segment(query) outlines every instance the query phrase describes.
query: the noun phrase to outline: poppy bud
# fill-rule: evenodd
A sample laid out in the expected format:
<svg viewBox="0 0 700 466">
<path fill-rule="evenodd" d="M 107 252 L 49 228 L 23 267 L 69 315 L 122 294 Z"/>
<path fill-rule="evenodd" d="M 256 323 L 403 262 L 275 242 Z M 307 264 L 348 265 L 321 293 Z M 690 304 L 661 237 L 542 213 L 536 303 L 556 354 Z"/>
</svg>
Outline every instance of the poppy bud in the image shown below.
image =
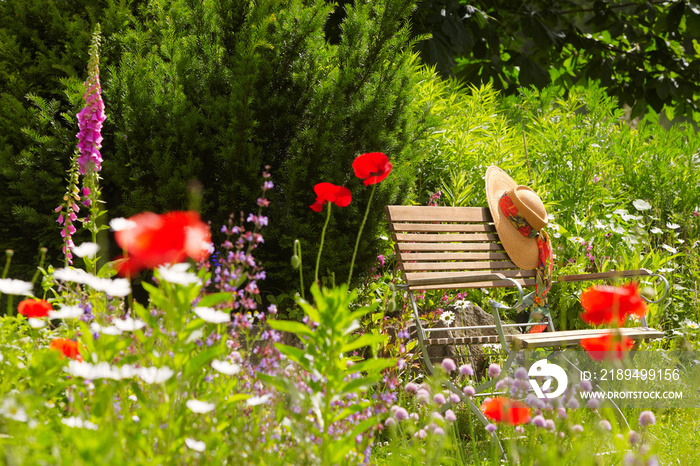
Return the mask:
<svg viewBox="0 0 700 466">
<path fill-rule="evenodd" d="M 297 269 L 299 266 L 299 258 L 296 254 L 291 257 L 291 264 L 294 269 Z"/>
<path fill-rule="evenodd" d="M 387 312 L 391 313 L 395 312 L 397 305 L 396 307 L 396 303 L 394 299 L 392 299 L 388 301 L 387 306 Z"/>
</svg>

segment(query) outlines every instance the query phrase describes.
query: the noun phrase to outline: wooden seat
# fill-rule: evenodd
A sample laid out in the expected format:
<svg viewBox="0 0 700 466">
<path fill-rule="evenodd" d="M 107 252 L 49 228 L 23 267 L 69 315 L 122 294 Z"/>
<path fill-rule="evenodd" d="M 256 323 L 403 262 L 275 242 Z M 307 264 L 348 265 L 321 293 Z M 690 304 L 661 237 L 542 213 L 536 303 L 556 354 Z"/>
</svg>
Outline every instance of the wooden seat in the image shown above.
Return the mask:
<svg viewBox="0 0 700 466">
<path fill-rule="evenodd" d="M 505 325 L 501 323 L 499 310 L 510 308 L 494 302 L 490 302 L 494 318 L 497 335 L 473 335 L 475 327 L 422 328 L 413 293 L 419 291 L 475 288 L 518 287 L 522 295 L 522 288 L 535 286 L 535 270 L 521 270 L 511 261 L 501 244 L 488 209 L 479 207 L 387 206 L 386 214 L 395 244 L 396 258 L 414 309 L 414 316 L 418 329 L 418 338 L 421 345 L 436 345 L 502 343 L 506 352 L 510 343 L 520 349 L 570 346 L 579 344 L 581 339 L 599 336 L 608 333 L 610 329 L 594 329 L 556 332 L 550 318 L 548 324 L 548 332 L 533 334 L 505 335 L 502 329 Z M 657 275 L 645 270 L 634 270 L 559 276 L 555 281 L 570 282 Z M 622 334 L 635 341 L 662 337 L 664 333 L 646 327 L 646 320 L 642 319 L 642 327 L 620 329 Z M 437 331 L 452 331 L 471 330 L 471 335 L 445 338 L 429 338 L 427 334 Z M 523 327 L 527 324 L 515 324 Z"/>
<path fill-rule="evenodd" d="M 547 332 L 536 334 L 525 334 L 513 336 L 513 340 L 519 342 L 522 349 L 531 349 L 536 348 L 570 346 L 579 344 L 583 338 L 595 338 L 610 333 L 610 329 L 586 329 L 582 330 Z M 636 341 L 641 340 L 645 340 L 663 337 L 663 332 L 647 327 L 639 327 L 635 328 L 622 328 L 618 329 L 621 335 Z"/>
</svg>

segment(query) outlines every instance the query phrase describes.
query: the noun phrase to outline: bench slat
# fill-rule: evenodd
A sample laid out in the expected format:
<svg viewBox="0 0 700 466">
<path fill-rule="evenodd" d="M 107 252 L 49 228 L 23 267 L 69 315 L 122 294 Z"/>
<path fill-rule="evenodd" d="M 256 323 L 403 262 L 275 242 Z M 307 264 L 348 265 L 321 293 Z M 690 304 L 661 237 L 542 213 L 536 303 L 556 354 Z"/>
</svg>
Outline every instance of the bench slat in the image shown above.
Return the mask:
<svg viewBox="0 0 700 466">
<path fill-rule="evenodd" d="M 416 279 L 439 279 L 445 279 L 445 285 L 459 277 L 466 277 L 484 275 L 484 272 L 480 271 L 467 271 L 465 272 L 408 272 L 403 275 L 409 284 Z M 497 273 L 510 278 L 528 278 L 535 277 L 537 271 L 533 270 L 524 270 L 518 269 L 516 270 L 499 270 Z"/>
<path fill-rule="evenodd" d="M 584 330 L 548 332 L 539 334 L 529 334 L 515 335 L 513 339 L 521 342 L 523 348 L 535 348 L 568 345 L 575 345 L 580 343 L 581 339 L 599 337 L 611 332 L 611 329 L 588 329 Z M 623 328 L 619 329 L 621 334 L 633 340 L 638 340 L 660 338 L 664 336 L 663 332 L 654 329 L 641 327 L 635 328 Z"/>
<path fill-rule="evenodd" d="M 390 224 L 392 231 L 399 232 L 443 232 L 447 233 L 451 232 L 456 233 L 469 233 L 492 232 L 496 231 L 495 226 L 491 224 L 471 224 L 459 223 L 455 224 L 437 223 L 392 223 Z"/>
<path fill-rule="evenodd" d="M 517 269 L 516 265 L 509 261 L 483 262 L 456 262 L 443 261 L 439 262 L 422 262 L 404 263 L 402 267 L 404 271 L 437 271 L 460 270 L 491 270 L 512 269 Z"/>
<path fill-rule="evenodd" d="M 407 252 L 400 252 L 398 255 L 400 261 L 449 261 L 453 260 L 460 261 L 481 261 L 490 259 L 493 260 L 500 260 L 498 259 L 510 260 L 509 256 L 504 252 L 486 252 L 464 253 L 445 253 L 419 252 L 415 253 Z"/>
<path fill-rule="evenodd" d="M 396 242 L 446 243 L 457 242 L 472 242 L 499 241 L 498 235 L 494 234 L 417 234 L 395 233 L 394 238 Z"/>
<path fill-rule="evenodd" d="M 505 251 L 500 243 L 397 243 L 396 246 L 399 252 L 414 251 L 438 252 L 457 251 Z"/>
<path fill-rule="evenodd" d="M 440 285 L 412 285 L 409 283 L 408 289 L 412 291 L 443 290 L 452 290 L 472 288 L 489 288 L 510 287 L 514 287 L 512 282 L 504 280 L 498 280 L 491 282 L 456 283 Z M 533 279 L 516 279 L 515 281 L 524 287 L 531 286 L 535 286 L 537 280 Z"/>
<path fill-rule="evenodd" d="M 485 223 L 492 222 L 492 218 L 488 208 L 474 207 L 448 207 L 426 206 L 387 206 L 386 211 L 390 222 L 455 222 L 478 223 Z"/>
<path fill-rule="evenodd" d="M 431 338 L 424 340 L 424 343 L 429 346 L 434 345 L 460 345 L 483 344 L 489 344 L 500 343 L 499 336 L 497 335 L 481 335 L 477 336 L 455 337 L 435 338 Z M 514 335 L 506 335 L 506 340 L 511 341 L 513 336 Z"/>
</svg>

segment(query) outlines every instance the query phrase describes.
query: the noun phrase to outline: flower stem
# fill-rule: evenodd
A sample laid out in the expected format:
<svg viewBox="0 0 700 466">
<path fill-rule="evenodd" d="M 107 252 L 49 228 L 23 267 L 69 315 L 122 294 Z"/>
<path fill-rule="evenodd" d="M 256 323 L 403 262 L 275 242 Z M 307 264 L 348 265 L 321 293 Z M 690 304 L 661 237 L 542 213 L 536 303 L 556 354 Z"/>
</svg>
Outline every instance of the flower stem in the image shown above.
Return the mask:
<svg viewBox="0 0 700 466">
<path fill-rule="evenodd" d="M 353 272 L 354 264 L 357 252 L 359 246 L 359 242 L 364 228 L 368 215 L 372 199 L 376 189 L 377 184 L 372 184 L 372 190 L 367 206 L 364 217 L 357 236 L 356 241 L 355 247 L 353 253 L 350 269 L 347 282 L 349 287 Z"/>
<path fill-rule="evenodd" d="M 315 282 L 318 283 L 318 273 L 320 264 L 320 260 L 323 247 L 326 230 L 330 219 L 331 213 L 331 203 L 327 202 L 328 207 L 327 216 L 322 232 L 321 240 L 318 253 L 316 262 L 315 277 Z"/>
<path fill-rule="evenodd" d="M 301 296 L 305 301 L 305 296 L 303 276 L 302 267 L 302 255 L 301 244 L 299 240 L 295 239 L 293 248 L 294 254 L 298 256 L 299 263 L 298 268 L 299 266 L 300 282 L 301 292 Z"/>
</svg>

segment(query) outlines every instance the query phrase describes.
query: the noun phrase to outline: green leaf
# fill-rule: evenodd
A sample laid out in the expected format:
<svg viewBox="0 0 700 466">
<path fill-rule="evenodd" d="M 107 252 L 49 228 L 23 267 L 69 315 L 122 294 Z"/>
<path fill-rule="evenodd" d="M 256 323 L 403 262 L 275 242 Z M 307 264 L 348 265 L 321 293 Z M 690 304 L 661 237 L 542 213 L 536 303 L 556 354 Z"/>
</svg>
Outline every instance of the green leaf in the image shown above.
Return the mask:
<svg viewBox="0 0 700 466">
<path fill-rule="evenodd" d="M 185 377 L 189 377 L 200 371 L 219 355 L 223 354 L 225 347 L 221 345 L 215 345 L 199 353 L 188 361 L 183 372 Z"/>
<path fill-rule="evenodd" d="M 269 320 L 268 323 L 274 330 L 286 332 L 291 333 L 298 335 L 302 335 L 313 336 L 312 330 L 306 325 L 302 323 L 294 321 L 274 320 Z"/>
<path fill-rule="evenodd" d="M 232 300 L 233 294 L 229 292 L 220 292 L 218 293 L 208 294 L 201 299 L 197 305 L 201 307 L 212 307 L 222 303 L 228 300 Z"/>
<path fill-rule="evenodd" d="M 341 347 L 341 353 L 346 353 L 365 346 L 371 346 L 382 343 L 388 338 L 386 335 L 363 334 L 358 338 L 351 342 L 346 344 Z"/>
<path fill-rule="evenodd" d="M 376 372 L 396 365 L 396 361 L 393 359 L 376 358 L 374 359 L 369 359 L 355 365 L 347 369 L 351 373 L 360 371 L 370 373 Z"/>
</svg>

